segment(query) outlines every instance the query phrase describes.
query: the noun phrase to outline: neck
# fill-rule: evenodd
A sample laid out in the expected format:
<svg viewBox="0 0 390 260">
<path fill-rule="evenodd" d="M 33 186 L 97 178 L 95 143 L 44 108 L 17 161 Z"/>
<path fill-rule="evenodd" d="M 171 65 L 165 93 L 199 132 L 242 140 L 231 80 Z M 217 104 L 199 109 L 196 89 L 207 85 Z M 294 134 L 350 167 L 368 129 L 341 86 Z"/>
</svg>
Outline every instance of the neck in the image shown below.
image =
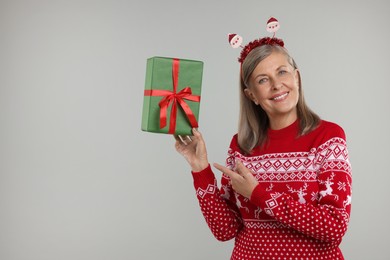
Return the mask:
<svg viewBox="0 0 390 260">
<path fill-rule="evenodd" d="M 290 115 L 277 118 L 269 117 L 270 121 L 270 128 L 273 130 L 279 130 L 284 128 L 290 125 L 296 121 L 297 119 L 298 118 L 296 113 Z"/>
</svg>

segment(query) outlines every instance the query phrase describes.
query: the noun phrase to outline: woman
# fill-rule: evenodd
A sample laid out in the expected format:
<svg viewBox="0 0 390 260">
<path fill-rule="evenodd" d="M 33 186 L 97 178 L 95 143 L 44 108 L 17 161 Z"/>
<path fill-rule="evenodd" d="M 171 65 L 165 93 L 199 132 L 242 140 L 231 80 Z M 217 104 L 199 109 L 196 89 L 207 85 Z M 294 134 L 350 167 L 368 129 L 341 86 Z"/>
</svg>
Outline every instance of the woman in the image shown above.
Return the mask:
<svg viewBox="0 0 390 260">
<path fill-rule="evenodd" d="M 218 240 L 224 241 L 235 238 L 235 244 L 231 259 L 344 259 L 339 246 L 348 226 L 351 203 L 351 172 L 344 131 L 336 124 L 322 120 L 308 108 L 304 100 L 299 71 L 294 61 L 284 47 L 283 41 L 273 38 L 264 38 L 254 43 L 248 44 L 244 49 L 241 56 L 240 116 L 238 134 L 233 137 L 229 149 L 225 167 L 214 163 L 215 168 L 222 172 L 221 189 L 217 189 L 217 182 L 208 161 L 205 143 L 200 132 L 193 128 L 193 137 L 177 138 L 176 150 L 185 157 L 191 167 L 196 191 L 202 212 L 212 232 Z"/>
</svg>

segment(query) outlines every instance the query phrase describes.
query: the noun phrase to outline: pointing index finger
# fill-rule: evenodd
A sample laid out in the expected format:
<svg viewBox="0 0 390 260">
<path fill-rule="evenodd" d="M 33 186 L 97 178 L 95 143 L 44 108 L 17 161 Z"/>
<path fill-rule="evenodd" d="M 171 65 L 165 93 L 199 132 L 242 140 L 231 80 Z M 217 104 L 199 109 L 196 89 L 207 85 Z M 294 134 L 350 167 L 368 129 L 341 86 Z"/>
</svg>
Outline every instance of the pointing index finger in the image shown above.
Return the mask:
<svg viewBox="0 0 390 260">
<path fill-rule="evenodd" d="M 235 172 L 226 167 L 223 166 L 217 163 L 213 163 L 213 166 L 217 169 L 231 178 L 235 178 L 238 174 Z"/>
<path fill-rule="evenodd" d="M 244 177 L 245 176 L 252 173 L 252 171 L 245 166 L 242 162 L 243 161 L 237 160 L 236 161 L 236 166 L 235 170 L 242 176 Z"/>
</svg>

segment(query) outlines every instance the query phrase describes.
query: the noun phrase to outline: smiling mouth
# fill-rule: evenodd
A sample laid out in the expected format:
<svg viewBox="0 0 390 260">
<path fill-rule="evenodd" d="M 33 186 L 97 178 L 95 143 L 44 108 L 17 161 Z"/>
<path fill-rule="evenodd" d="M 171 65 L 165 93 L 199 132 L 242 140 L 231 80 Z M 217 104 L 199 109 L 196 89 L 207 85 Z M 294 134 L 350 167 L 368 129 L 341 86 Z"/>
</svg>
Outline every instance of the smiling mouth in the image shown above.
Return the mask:
<svg viewBox="0 0 390 260">
<path fill-rule="evenodd" d="M 290 93 L 288 92 L 285 93 L 281 95 L 271 99 L 272 100 L 277 101 L 282 100 L 286 97 L 288 97 L 286 96 Z"/>
</svg>

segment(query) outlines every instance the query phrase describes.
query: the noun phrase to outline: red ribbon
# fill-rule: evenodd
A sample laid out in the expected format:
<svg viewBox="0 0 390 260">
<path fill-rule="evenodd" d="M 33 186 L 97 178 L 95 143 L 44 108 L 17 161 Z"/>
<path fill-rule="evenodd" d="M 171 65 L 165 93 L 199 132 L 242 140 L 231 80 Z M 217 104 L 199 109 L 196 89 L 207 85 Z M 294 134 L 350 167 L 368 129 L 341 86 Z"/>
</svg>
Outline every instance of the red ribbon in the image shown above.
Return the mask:
<svg viewBox="0 0 390 260">
<path fill-rule="evenodd" d="M 194 128 L 198 127 L 198 124 L 194 114 L 193 113 L 190 108 L 184 100 L 184 99 L 196 102 L 200 102 L 200 96 L 192 95 L 192 91 L 190 87 L 186 87 L 177 93 L 177 89 L 179 72 L 179 67 L 180 59 L 173 59 L 172 68 L 173 87 L 173 91 L 165 90 L 145 90 L 144 93 L 145 96 L 163 96 L 162 100 L 159 102 L 160 110 L 160 128 L 164 128 L 166 126 L 167 116 L 167 110 L 172 102 L 172 107 L 171 111 L 170 116 L 169 134 L 174 134 L 176 126 L 177 108 L 177 103 L 181 106 L 192 127 Z"/>
</svg>

